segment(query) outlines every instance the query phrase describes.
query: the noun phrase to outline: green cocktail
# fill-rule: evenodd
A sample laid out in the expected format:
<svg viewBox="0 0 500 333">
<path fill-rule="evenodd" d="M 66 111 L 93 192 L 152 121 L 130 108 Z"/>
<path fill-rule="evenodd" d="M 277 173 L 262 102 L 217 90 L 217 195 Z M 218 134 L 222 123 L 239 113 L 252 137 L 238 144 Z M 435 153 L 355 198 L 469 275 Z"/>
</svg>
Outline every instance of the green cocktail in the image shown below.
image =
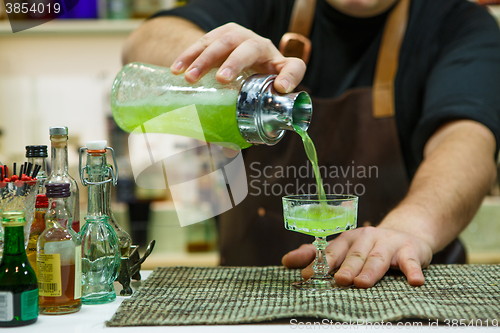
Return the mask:
<svg viewBox="0 0 500 333">
<path fill-rule="evenodd" d="M 316 246 L 317 252 L 316 258 L 313 264 L 314 274 L 309 280 L 293 283 L 294 287 L 307 290 L 331 290 L 333 279 L 329 273 L 329 266 L 325 256 L 325 249 L 328 244 L 326 240 L 327 236 L 339 233 L 356 228 L 357 218 L 358 197 L 351 195 L 326 195 L 324 200 L 318 199 L 318 195 L 293 195 L 283 197 L 284 220 L 286 229 L 310 235 L 316 238 L 313 244 Z"/>
<path fill-rule="evenodd" d="M 317 237 L 325 237 L 355 228 L 356 212 L 348 207 L 334 206 L 319 203 L 321 204 L 312 204 L 301 206 L 293 207 L 289 213 L 289 217 L 285 217 L 285 227 L 286 229 L 306 234 Z"/>
</svg>

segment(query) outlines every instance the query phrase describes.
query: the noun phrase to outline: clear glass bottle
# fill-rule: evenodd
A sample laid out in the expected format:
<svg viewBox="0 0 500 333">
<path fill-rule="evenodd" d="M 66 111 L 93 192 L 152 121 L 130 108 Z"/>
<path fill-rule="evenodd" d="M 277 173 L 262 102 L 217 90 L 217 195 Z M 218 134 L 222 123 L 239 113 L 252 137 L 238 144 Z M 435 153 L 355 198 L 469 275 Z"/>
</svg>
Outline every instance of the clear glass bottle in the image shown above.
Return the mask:
<svg viewBox="0 0 500 333">
<path fill-rule="evenodd" d="M 107 162 L 106 157 L 107 141 L 93 141 L 87 143 L 87 147 L 80 148 L 80 166 L 82 162 L 82 155 L 85 149 L 87 153 L 87 163 L 84 168 L 80 167 L 80 175 L 83 185 L 88 185 L 88 205 L 87 214 L 85 218 L 86 222 L 83 226 L 79 234 L 82 244 L 82 274 L 83 282 L 82 303 L 87 304 L 101 304 L 111 302 L 116 299 L 116 295 L 113 284 L 119 272 L 121 250 L 129 254 L 131 239 L 120 227 L 123 245 L 119 240 L 115 231 L 110 223 L 110 210 L 109 205 L 110 189 L 109 185 L 112 181 L 116 185 L 117 176 L 116 171 Z"/>
<path fill-rule="evenodd" d="M 40 168 L 35 179 L 39 180 L 39 184 L 40 188 L 38 193 L 41 194 L 45 193 L 45 181 L 48 179 L 46 160 L 48 156 L 47 145 L 32 145 L 30 146 L 26 146 L 26 154 L 27 162 L 32 164 L 34 169 L 35 164 L 41 167 Z"/>
<path fill-rule="evenodd" d="M 89 204 L 87 210 L 87 216 L 101 216 L 106 215 L 109 219 L 109 223 L 114 229 L 119 241 L 121 256 L 128 257 L 132 243 L 131 237 L 118 223 L 111 209 L 111 185 L 116 186 L 118 179 L 118 167 L 114 156 L 114 152 L 111 147 L 106 147 L 107 141 L 103 140 L 101 141 L 91 141 L 87 142 L 87 146 L 80 149 L 80 165 L 82 185 L 86 186 L 89 185 L 89 196 L 88 200 Z M 114 168 L 107 163 L 107 148 L 112 152 L 114 163 Z M 82 169 L 81 155 L 86 149 L 87 147 L 87 166 Z M 87 180 L 82 172 L 86 170 L 89 179 Z"/>
<path fill-rule="evenodd" d="M 49 134 L 50 132 L 51 150 L 51 173 L 45 183 L 70 183 L 70 196 L 68 200 L 68 204 L 73 220 L 71 226 L 72 230 L 77 233 L 80 229 L 79 191 L 77 182 L 68 172 L 68 149 L 67 145 L 68 135 L 68 127 L 50 127 Z"/>
<path fill-rule="evenodd" d="M 79 241 L 70 230 L 71 216 L 67 202 L 70 195 L 70 183 L 48 183 L 46 187 L 46 195 L 49 200 L 49 208 L 45 216 L 46 228 L 39 237 L 37 247 L 37 266 L 40 290 L 39 305 L 41 314 L 64 314 L 78 312 L 81 307 L 82 282 L 81 277 L 81 246 Z"/>
<path fill-rule="evenodd" d="M 116 77 L 112 87 L 111 100 L 113 116 L 117 124 L 125 131 L 136 133 L 166 133 L 186 136 L 232 148 L 246 148 L 254 144 L 273 145 L 280 141 L 286 130 L 295 131 L 294 126 L 307 130 L 312 114 L 312 106 L 310 96 L 304 92 L 280 94 L 274 90 L 273 83 L 276 75 L 253 74 L 248 71 L 244 72 L 231 83 L 224 85 L 214 79 L 217 69 L 213 69 L 195 84 L 189 84 L 182 75 L 173 75 L 168 68 L 139 63 L 130 63 L 124 67 Z"/>
<path fill-rule="evenodd" d="M 3 256 L 0 265 L 0 327 L 13 326 L 21 326 L 31 324 L 37 322 L 38 312 L 38 285 L 36 276 L 28 260 L 25 250 L 24 234 L 25 214 L 23 211 L 2 212 L 2 224 L 5 229 L 5 244 Z"/>
<path fill-rule="evenodd" d="M 38 194 L 36 198 L 35 209 L 35 216 L 31 226 L 27 249 L 26 250 L 28 259 L 36 274 L 37 274 L 37 245 L 38 239 L 40 235 L 45 229 L 45 216 L 48 209 L 48 199 L 45 194 Z"/>
</svg>

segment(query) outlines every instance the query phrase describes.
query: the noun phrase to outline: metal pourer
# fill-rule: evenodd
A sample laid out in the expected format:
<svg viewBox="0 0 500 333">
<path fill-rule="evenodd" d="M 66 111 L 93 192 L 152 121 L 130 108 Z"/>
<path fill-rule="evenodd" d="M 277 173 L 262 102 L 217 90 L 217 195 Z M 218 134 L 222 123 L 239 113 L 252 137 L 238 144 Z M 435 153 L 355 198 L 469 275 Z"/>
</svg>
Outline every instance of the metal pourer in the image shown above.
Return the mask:
<svg viewBox="0 0 500 333">
<path fill-rule="evenodd" d="M 312 104 L 310 96 L 305 91 L 286 94 L 280 94 L 274 88 L 274 81 L 277 75 L 269 75 L 255 74 L 248 78 L 242 86 L 237 102 L 237 122 L 241 134 L 246 141 L 253 144 L 258 144 L 273 145 L 280 141 L 286 130 L 295 131 L 294 125 L 302 130 L 307 131 L 312 117 Z"/>
</svg>

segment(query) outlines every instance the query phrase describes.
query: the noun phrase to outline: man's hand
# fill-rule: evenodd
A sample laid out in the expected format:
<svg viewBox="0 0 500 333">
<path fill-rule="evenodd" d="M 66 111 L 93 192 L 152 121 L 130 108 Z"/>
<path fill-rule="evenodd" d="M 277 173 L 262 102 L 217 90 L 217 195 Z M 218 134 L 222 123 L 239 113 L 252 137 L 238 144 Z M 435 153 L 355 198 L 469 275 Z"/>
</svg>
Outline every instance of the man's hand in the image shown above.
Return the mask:
<svg viewBox="0 0 500 333">
<path fill-rule="evenodd" d="M 184 73 L 186 80 L 191 83 L 196 82 L 212 68 L 220 67 L 215 78 L 222 83 L 228 83 L 235 79 L 243 70 L 250 68 L 260 73 L 278 74 L 274 84 L 275 88 L 278 92 L 285 93 L 291 92 L 302 81 L 306 68 L 305 64 L 300 58 L 287 58 L 282 55 L 269 39 L 264 38 L 245 28 L 234 23 L 230 23 L 209 32 L 188 48 L 176 59 L 171 67 L 172 73 L 177 74 Z"/>
<path fill-rule="evenodd" d="M 357 287 L 364 288 L 372 287 L 377 281 L 381 279 L 389 268 L 398 268 L 406 275 L 410 285 L 419 286 L 424 283 L 424 277 L 422 273 L 422 268 L 428 266 L 432 257 L 432 251 L 429 245 L 420 239 L 409 234 L 379 227 L 365 227 L 344 232 L 331 242 L 325 251 L 328 263 L 330 267 L 330 272 L 339 267 L 334 276 L 336 283 L 345 286 L 353 284 Z M 303 279 L 308 279 L 313 275 L 312 262 L 316 255 L 316 247 L 309 243 L 285 255 L 282 260 L 283 265 L 288 268 L 299 268 L 308 265 L 302 272 Z"/>
</svg>

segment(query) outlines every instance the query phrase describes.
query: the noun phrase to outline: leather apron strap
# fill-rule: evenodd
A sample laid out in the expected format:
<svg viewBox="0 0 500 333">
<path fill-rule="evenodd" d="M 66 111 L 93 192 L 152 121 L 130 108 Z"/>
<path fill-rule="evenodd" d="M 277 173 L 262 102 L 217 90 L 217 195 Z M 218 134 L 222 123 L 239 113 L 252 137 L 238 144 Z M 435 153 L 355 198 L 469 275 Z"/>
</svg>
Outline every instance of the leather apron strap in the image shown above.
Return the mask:
<svg viewBox="0 0 500 333">
<path fill-rule="evenodd" d="M 376 68 L 373 86 L 373 117 L 378 118 L 391 117 L 395 115 L 394 87 L 394 83 L 398 68 L 399 55 L 402 42 L 405 34 L 408 18 L 410 0 L 400 0 L 392 11 L 387 19 L 379 51 Z"/>
<path fill-rule="evenodd" d="M 316 0 L 295 0 L 290 21 L 288 32 L 283 35 L 279 45 L 279 49 L 282 54 L 287 57 L 297 57 L 302 59 L 307 64 L 310 56 L 311 48 L 311 43 L 308 37 L 309 37 L 314 17 Z"/>
</svg>

